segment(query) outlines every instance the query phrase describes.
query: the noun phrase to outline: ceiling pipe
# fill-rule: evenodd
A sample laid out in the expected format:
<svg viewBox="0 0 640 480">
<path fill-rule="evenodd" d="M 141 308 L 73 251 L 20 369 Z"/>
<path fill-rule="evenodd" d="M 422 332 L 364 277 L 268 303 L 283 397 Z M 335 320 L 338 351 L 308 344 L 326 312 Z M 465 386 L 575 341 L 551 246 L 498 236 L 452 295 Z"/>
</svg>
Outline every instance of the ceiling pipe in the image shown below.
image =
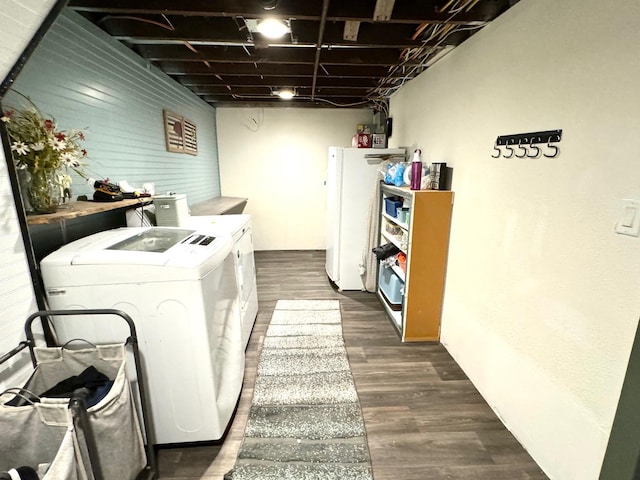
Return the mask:
<svg viewBox="0 0 640 480">
<path fill-rule="evenodd" d="M 322 47 L 323 39 L 324 32 L 327 19 L 328 9 L 330 0 L 323 0 L 322 14 L 319 28 L 318 39 L 316 46 L 316 51 L 312 83 L 311 101 L 315 101 L 315 94 L 320 57 Z"/>
</svg>

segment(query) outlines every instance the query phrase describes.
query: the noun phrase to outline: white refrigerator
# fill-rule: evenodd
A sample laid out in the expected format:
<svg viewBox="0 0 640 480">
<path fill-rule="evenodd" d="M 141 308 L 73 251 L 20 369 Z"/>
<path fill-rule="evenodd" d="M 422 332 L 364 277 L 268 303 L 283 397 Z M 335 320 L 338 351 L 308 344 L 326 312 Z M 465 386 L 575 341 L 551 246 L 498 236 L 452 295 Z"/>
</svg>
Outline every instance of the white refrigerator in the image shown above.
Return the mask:
<svg viewBox="0 0 640 480">
<path fill-rule="evenodd" d="M 329 147 L 327 179 L 327 226 L 326 271 L 331 281 L 341 290 L 365 290 L 361 275 L 364 273 L 364 250 L 368 242 L 368 218 L 369 202 L 377 190 L 376 185 L 378 167 L 385 160 L 404 161 L 405 149 L 374 149 L 338 147 Z"/>
</svg>

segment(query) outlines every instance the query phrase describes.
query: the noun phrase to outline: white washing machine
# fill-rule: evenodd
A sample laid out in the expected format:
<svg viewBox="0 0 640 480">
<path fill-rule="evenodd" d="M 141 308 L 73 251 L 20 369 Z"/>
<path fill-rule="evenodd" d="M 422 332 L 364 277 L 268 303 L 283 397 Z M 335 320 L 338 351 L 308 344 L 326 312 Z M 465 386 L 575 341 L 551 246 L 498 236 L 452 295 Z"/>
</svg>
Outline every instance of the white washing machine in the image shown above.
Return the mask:
<svg viewBox="0 0 640 480">
<path fill-rule="evenodd" d="M 246 347 L 258 313 L 258 303 L 256 273 L 252 236 L 251 216 L 247 214 L 236 214 L 232 215 L 189 216 L 186 224 L 193 228 L 216 232 L 232 234 L 234 245 L 234 257 L 238 287 L 240 294 L 240 303 L 244 346 Z"/>
<path fill-rule="evenodd" d="M 145 227 L 141 228 L 123 228 L 98 233 L 65 245 L 42 260 L 41 268 L 50 309 L 114 308 L 129 313 L 136 325 L 144 372 L 148 383 L 152 422 L 157 444 L 165 444 L 217 440 L 221 438 L 231 418 L 241 391 L 244 372 L 244 355 L 238 290 L 235 276 L 234 245 L 232 235 L 191 228 Z M 65 322 L 54 322 L 60 341 L 81 337 L 99 343 L 122 342 L 128 333 L 122 322 L 107 322 L 103 316 L 65 317 Z"/>
</svg>

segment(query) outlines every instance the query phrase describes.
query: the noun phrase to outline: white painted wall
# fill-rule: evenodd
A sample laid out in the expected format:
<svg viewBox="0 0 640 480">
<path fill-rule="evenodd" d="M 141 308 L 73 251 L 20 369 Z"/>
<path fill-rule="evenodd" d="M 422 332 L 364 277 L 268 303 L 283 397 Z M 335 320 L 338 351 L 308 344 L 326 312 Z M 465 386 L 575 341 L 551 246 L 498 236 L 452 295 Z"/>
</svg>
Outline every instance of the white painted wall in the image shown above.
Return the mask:
<svg viewBox="0 0 640 480">
<path fill-rule="evenodd" d="M 326 196 L 325 181 L 329 145 L 350 146 L 357 124 L 372 123 L 372 111 L 356 109 L 256 108 L 218 108 L 216 119 L 222 196 L 249 197 L 245 212 L 252 215 L 255 250 L 285 250 L 326 249 Z"/>
<path fill-rule="evenodd" d="M 24 339 L 23 327 L 25 318 L 37 309 L 15 207 L 4 153 L 0 148 L 0 354 L 6 353 Z M 11 69 L 55 2 L 51 0 L 6 0 L 0 13 L 0 29 L 3 33 L 3 39 L 0 43 L 0 79 L 4 79 Z M 9 362 L 0 369 L 0 392 L 11 386 L 21 385 L 15 379 L 25 374 L 29 369 L 28 354 Z"/>
<path fill-rule="evenodd" d="M 391 114 L 394 120 L 393 145 L 416 144 L 424 149 L 430 161 L 445 161 L 454 167 L 453 188 L 456 192 L 441 339 L 493 408 L 553 480 L 589 480 L 598 478 L 640 311 L 640 239 L 614 234 L 621 198 L 640 198 L 640 135 L 640 88 L 640 57 L 635 46 L 640 45 L 640 3 L 635 0 L 524 0 L 392 97 Z M 492 159 L 492 144 L 498 135 L 553 129 L 564 128 L 560 157 L 553 159 Z"/>
</svg>

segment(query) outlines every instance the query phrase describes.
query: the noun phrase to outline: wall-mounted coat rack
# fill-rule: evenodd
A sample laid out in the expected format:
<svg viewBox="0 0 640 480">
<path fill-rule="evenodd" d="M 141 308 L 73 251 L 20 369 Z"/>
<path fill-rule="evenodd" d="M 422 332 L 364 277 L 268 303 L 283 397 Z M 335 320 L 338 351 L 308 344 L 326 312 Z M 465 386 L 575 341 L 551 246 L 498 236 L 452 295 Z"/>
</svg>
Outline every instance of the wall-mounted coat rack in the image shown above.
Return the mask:
<svg viewBox="0 0 640 480">
<path fill-rule="evenodd" d="M 555 158 L 559 153 L 559 148 L 556 144 L 560 142 L 562 137 L 562 129 L 554 130 L 526 133 L 498 136 L 493 147 L 495 153 L 491 157 L 496 158 L 502 157 L 505 158 L 537 158 L 541 155 L 547 158 Z M 546 148 L 537 146 L 541 144 L 546 144 Z"/>
</svg>

